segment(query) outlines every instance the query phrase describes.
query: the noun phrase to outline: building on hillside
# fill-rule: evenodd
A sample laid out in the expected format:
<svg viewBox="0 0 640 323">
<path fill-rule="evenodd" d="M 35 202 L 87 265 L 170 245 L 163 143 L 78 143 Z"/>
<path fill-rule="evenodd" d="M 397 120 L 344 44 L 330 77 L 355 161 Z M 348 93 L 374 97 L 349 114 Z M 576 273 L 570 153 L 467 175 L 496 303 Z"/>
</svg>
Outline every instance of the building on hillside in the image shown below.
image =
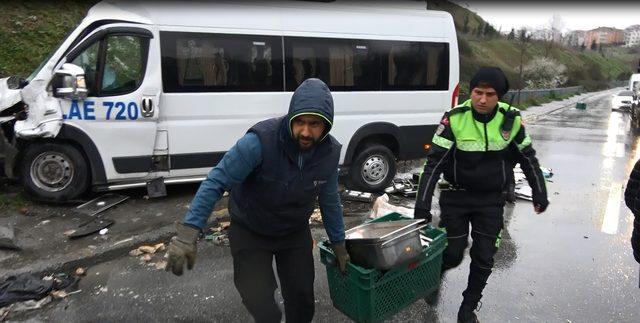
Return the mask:
<svg viewBox="0 0 640 323">
<path fill-rule="evenodd" d="M 601 45 L 619 45 L 624 43 L 624 34 L 623 30 L 618 29 L 609 27 L 600 27 L 595 29 L 587 31 L 585 38 L 585 45 L 588 47 L 595 41 L 596 44 Z"/>
<path fill-rule="evenodd" d="M 587 46 L 590 44 L 585 43 L 586 31 L 582 30 L 576 30 L 568 32 L 564 39 L 564 41 L 565 45 L 573 47 L 579 47 L 583 45 Z"/>
<path fill-rule="evenodd" d="M 639 46 L 640 44 L 640 25 L 634 25 L 627 27 L 624 31 L 624 40 L 625 46 L 631 47 L 634 46 Z"/>
</svg>

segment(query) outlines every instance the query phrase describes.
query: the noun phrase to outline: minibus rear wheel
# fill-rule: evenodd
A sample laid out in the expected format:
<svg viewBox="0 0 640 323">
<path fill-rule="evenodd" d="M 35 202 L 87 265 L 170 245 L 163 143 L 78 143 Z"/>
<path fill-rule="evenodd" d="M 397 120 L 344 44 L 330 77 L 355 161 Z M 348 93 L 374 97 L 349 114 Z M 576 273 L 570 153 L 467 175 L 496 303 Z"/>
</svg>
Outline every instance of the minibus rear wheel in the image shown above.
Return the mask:
<svg viewBox="0 0 640 323">
<path fill-rule="evenodd" d="M 58 202 L 72 200 L 77 198 L 86 191 L 89 186 L 89 172 L 87 163 L 81 152 L 73 146 L 68 144 L 48 143 L 37 143 L 28 146 L 25 151 L 22 159 L 21 178 L 25 191 L 34 198 L 40 200 L 54 202 Z"/>
<path fill-rule="evenodd" d="M 359 152 L 351 165 L 349 169 L 349 175 L 351 183 L 354 189 L 367 192 L 375 192 L 380 191 L 387 187 L 391 182 L 396 173 L 396 161 L 393 152 L 386 146 L 379 144 L 374 144 L 366 147 Z"/>
</svg>

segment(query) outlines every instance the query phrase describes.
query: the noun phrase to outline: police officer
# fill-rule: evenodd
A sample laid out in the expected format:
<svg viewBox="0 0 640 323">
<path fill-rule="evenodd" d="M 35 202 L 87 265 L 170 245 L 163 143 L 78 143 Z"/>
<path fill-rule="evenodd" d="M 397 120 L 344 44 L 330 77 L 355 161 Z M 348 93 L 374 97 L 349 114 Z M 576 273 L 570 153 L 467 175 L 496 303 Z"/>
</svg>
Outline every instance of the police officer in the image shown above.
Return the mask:
<svg viewBox="0 0 640 323">
<path fill-rule="evenodd" d="M 627 207 L 631 210 L 634 215 L 633 229 L 631 239 L 631 244 L 635 260 L 640 264 L 640 160 L 636 161 L 636 162 L 628 180 L 624 195 Z"/>
<path fill-rule="evenodd" d="M 441 191 L 439 202 L 441 210 L 440 227 L 446 229 L 448 243 L 443 255 L 443 272 L 457 266 L 462 262 L 464 250 L 467 246 L 470 224 L 473 243 L 470 252 L 471 262 L 467 288 L 463 293 L 463 300 L 458 313 L 458 322 L 478 322 L 475 310 L 482 296 L 482 292 L 492 269 L 503 226 L 503 209 L 505 202 L 503 191 L 509 180 L 509 168 L 518 161 L 532 189 L 534 209 L 536 213 L 544 212 L 548 204 L 545 182 L 529 138 L 525 131 L 518 110 L 498 101 L 509 89 L 508 81 L 500 68 L 485 67 L 478 70 L 470 83 L 471 99 L 445 113 L 436 131 L 420 178 L 414 217 L 432 221 L 431 209 L 432 195 L 441 173 L 450 185 Z"/>
<path fill-rule="evenodd" d="M 343 212 L 338 193 L 338 164 L 341 146 L 329 133 L 332 126 L 334 113 L 332 96 L 326 84 L 318 79 L 306 79 L 294 92 L 287 115 L 257 123 L 228 151 L 218 165 L 212 169 L 198 190 L 185 217 L 168 249 L 169 256 L 167 269 L 181 276 L 185 263 L 190 270 L 195 262 L 197 238 L 214 206 L 226 190 L 230 190 L 229 209 L 231 220 L 229 238 L 234 270 L 234 282 L 244 304 L 256 322 L 280 322 L 282 315 L 274 299 L 274 292 L 277 286 L 272 265 L 274 257 L 284 302 L 286 322 L 310 322 L 314 315 L 314 264 L 312 252 L 313 244 L 308 221 L 318 201 L 324 224 L 340 268 L 343 272 L 349 258 L 344 245 L 344 233 Z"/>
</svg>

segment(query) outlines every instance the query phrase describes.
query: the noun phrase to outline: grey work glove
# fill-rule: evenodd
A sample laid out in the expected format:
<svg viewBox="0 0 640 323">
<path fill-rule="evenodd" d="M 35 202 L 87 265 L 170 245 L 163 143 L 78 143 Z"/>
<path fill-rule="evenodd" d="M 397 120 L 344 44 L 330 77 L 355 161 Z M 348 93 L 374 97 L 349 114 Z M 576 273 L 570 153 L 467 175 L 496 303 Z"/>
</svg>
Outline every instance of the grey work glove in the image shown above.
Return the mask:
<svg viewBox="0 0 640 323">
<path fill-rule="evenodd" d="M 346 273 L 346 265 L 350 260 L 350 258 L 345 246 L 345 242 L 343 242 L 339 243 L 331 244 L 331 248 L 336 257 L 339 270 L 344 274 Z"/>
<path fill-rule="evenodd" d="M 182 224 L 178 224 L 176 229 L 177 233 L 176 236 L 172 237 L 167 253 L 168 257 L 168 262 L 166 267 L 166 271 L 172 271 L 175 275 L 180 276 L 182 275 L 185 261 L 188 269 L 191 270 L 195 264 L 197 247 L 196 244 L 200 231 L 198 229 Z"/>
</svg>

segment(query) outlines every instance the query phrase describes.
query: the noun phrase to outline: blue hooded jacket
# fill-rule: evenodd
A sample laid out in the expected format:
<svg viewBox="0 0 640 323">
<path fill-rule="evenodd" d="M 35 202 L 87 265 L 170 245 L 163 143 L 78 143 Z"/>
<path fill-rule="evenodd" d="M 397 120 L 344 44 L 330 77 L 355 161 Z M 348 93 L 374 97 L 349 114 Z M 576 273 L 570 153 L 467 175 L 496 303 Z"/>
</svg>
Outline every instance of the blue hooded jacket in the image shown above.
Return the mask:
<svg viewBox="0 0 640 323">
<path fill-rule="evenodd" d="M 294 93 L 286 116 L 261 121 L 252 127 L 248 131 L 211 171 L 197 192 L 183 223 L 199 228 L 203 227 L 216 202 L 220 199 L 224 190 L 230 190 L 229 211 L 233 222 L 262 235 L 278 237 L 306 228 L 317 199 L 320 207 L 326 231 L 332 243 L 338 243 L 344 240 L 343 212 L 338 193 L 338 175 L 337 171 L 341 146 L 329 133 L 333 122 L 333 101 L 329 90 L 325 83 L 317 79 L 308 79 L 302 83 Z M 319 116 L 326 122 L 325 133 L 311 150 L 301 150 L 298 143 L 292 138 L 291 125 L 292 120 L 302 114 L 311 114 Z"/>
</svg>

